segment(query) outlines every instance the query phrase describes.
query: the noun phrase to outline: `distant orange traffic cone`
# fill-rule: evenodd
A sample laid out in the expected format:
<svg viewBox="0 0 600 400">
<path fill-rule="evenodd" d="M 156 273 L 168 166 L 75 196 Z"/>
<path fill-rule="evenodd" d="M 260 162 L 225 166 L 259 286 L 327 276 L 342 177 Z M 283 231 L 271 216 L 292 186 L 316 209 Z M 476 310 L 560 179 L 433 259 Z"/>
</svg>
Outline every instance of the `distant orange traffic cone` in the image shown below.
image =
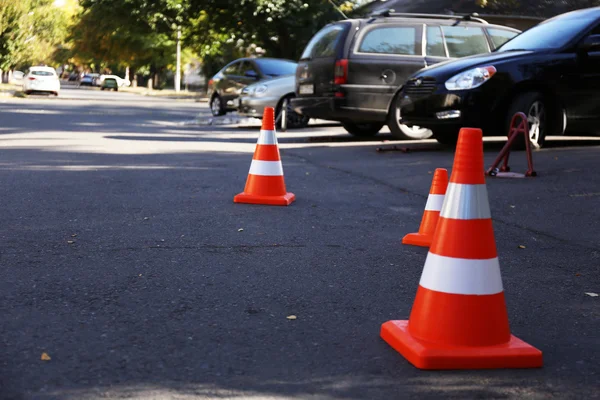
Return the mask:
<svg viewBox="0 0 600 400">
<path fill-rule="evenodd" d="M 510 334 L 509 325 L 484 175 L 482 131 L 478 129 L 461 129 L 450 182 L 436 231 L 423 271 L 409 321 L 388 321 L 381 326 L 381 337 L 416 367 L 424 369 L 534 368 L 542 366 L 542 352 Z"/>
<path fill-rule="evenodd" d="M 448 184 L 448 175 L 446 169 L 439 168 L 435 170 L 429 194 L 418 233 L 412 233 L 407 235 L 402 239 L 402 243 L 405 244 L 427 247 L 431 245 L 436 227 L 438 223 L 440 213 L 444 200 Z"/>
<path fill-rule="evenodd" d="M 262 126 L 259 137 L 250 168 L 244 192 L 237 195 L 233 198 L 235 203 L 261 204 L 270 205 L 282 205 L 286 206 L 295 200 L 295 194 L 286 192 L 284 180 L 283 170 L 279 152 L 274 123 L 274 109 L 271 107 L 267 107 L 264 112 Z"/>
</svg>

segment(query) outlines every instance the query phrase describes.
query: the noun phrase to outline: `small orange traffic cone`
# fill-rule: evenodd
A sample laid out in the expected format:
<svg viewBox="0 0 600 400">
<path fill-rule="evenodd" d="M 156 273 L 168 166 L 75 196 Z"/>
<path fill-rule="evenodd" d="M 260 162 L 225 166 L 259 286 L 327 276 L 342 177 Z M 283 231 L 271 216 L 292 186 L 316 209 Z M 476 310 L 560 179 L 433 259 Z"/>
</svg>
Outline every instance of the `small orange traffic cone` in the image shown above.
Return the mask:
<svg viewBox="0 0 600 400">
<path fill-rule="evenodd" d="M 402 244 L 406 244 L 427 247 L 431 245 L 436 227 L 438 223 L 440 213 L 444 200 L 448 184 L 448 175 L 446 169 L 439 168 L 435 170 L 429 194 L 418 233 L 407 234 L 402 240 Z"/>
<path fill-rule="evenodd" d="M 235 203 L 261 204 L 269 205 L 282 205 L 286 206 L 295 200 L 295 194 L 286 192 L 286 190 L 274 123 L 274 109 L 271 107 L 266 107 L 264 111 L 261 130 L 250 168 L 244 192 L 237 195 L 233 198 Z"/>
<path fill-rule="evenodd" d="M 427 257 L 409 321 L 388 321 L 381 326 L 381 337 L 417 368 L 428 369 L 532 368 L 542 366 L 542 352 L 512 335 L 510 331 L 484 175 L 482 131 L 478 129 L 461 129 L 450 182 L 434 238 Z"/>
</svg>

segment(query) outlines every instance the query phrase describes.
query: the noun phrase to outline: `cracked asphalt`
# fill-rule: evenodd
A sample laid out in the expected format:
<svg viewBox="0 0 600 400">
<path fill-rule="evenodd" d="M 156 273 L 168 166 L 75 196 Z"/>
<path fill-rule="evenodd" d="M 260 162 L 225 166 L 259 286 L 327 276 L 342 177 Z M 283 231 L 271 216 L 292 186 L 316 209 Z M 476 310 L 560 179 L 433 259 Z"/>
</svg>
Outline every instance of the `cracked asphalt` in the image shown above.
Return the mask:
<svg viewBox="0 0 600 400">
<path fill-rule="evenodd" d="M 355 141 L 337 125 L 318 122 L 303 130 L 278 133 L 287 188 L 298 197 L 289 208 L 233 204 L 233 196 L 243 190 L 260 125 L 259 121 L 236 126 L 202 126 L 193 122 L 208 116 L 207 104 L 118 94 L 95 98 L 91 91 L 78 101 L 76 89 L 64 89 L 67 98 L 0 99 L 0 186 L 3 190 L 0 220 L 0 398 L 5 399 L 405 399 L 591 399 L 600 397 L 600 298 L 585 293 L 600 293 L 600 173 L 600 138 L 553 138 L 547 148 L 533 154 L 538 177 L 525 179 L 488 178 L 487 184 L 512 334 L 544 351 L 544 368 L 528 370 L 418 371 L 378 337 L 383 321 L 408 318 L 426 255 L 426 249 L 400 245 L 402 236 L 418 229 L 434 168 L 452 168 L 453 152 L 432 142 L 393 142 L 385 131 L 372 141 Z M 491 138 L 485 142 L 486 165 L 491 164 L 503 143 Z M 526 170 L 524 153 L 511 155 L 513 171 Z M 412 152 L 382 151 L 395 145 L 413 148 Z"/>
</svg>

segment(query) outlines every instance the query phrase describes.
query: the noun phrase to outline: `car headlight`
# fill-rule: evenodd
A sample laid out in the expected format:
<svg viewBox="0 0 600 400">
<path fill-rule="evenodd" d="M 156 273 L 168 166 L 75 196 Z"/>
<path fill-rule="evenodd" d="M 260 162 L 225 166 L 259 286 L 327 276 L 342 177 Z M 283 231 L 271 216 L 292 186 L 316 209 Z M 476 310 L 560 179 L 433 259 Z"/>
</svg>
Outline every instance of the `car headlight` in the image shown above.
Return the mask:
<svg viewBox="0 0 600 400">
<path fill-rule="evenodd" d="M 450 91 L 467 90 L 476 88 L 482 85 L 492 77 L 497 71 L 494 66 L 487 66 L 485 67 L 478 67 L 461 73 L 449 79 L 445 84 L 446 89 Z"/>
<path fill-rule="evenodd" d="M 260 85 L 255 89 L 254 93 L 257 94 L 263 94 L 267 92 L 268 88 L 268 86 L 264 85 Z"/>
</svg>

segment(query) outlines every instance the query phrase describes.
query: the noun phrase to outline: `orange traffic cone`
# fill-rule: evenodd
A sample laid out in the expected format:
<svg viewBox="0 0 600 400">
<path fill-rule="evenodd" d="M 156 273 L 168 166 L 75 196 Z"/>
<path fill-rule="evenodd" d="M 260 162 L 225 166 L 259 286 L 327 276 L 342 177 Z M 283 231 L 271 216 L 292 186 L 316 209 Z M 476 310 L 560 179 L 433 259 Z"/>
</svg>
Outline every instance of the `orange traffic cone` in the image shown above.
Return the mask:
<svg viewBox="0 0 600 400">
<path fill-rule="evenodd" d="M 530 368 L 542 366 L 542 352 L 510 334 L 509 325 L 484 175 L 482 131 L 478 129 L 462 129 L 459 136 L 452 174 L 436 231 L 425 264 L 409 321 L 388 321 L 381 326 L 381 337 L 416 367 L 424 369 Z"/>
<path fill-rule="evenodd" d="M 279 152 L 274 123 L 274 109 L 271 107 L 266 107 L 264 111 L 261 130 L 250 168 L 244 192 L 237 195 L 233 198 L 235 203 L 261 204 L 270 205 L 288 205 L 295 200 L 295 194 L 286 192 L 284 180 L 283 170 Z"/>
<path fill-rule="evenodd" d="M 427 247 L 431 245 L 436 227 L 438 223 L 440 211 L 442 207 L 448 184 L 448 175 L 446 169 L 439 168 L 435 170 L 432 183 L 427 201 L 418 233 L 407 234 L 402 240 L 402 244 L 406 244 Z"/>
</svg>

